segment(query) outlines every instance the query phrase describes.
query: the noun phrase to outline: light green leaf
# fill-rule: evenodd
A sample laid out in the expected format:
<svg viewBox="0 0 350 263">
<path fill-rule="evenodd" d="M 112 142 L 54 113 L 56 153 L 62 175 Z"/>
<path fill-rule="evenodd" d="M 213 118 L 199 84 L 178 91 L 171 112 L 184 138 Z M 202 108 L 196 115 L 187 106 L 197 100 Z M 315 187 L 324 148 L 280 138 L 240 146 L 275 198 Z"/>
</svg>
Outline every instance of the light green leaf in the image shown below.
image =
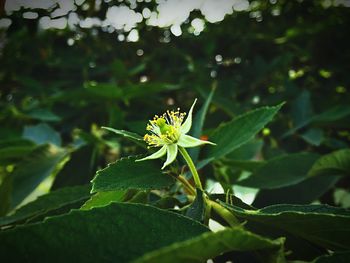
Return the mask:
<svg viewBox="0 0 350 263">
<path fill-rule="evenodd" d="M 247 210 L 221 202 L 221 204 L 231 211 L 236 216 L 245 220 L 257 222 L 280 229 L 284 230 L 295 236 L 300 237 L 327 249 L 344 251 L 350 249 L 350 211 L 341 208 L 333 207 L 326 205 L 276 205 L 270 206 L 257 210 Z"/>
<path fill-rule="evenodd" d="M 22 226 L 0 232 L 0 254 L 5 255 L 8 262 L 57 262 L 65 262 L 69 259 L 74 259 L 75 262 L 107 262 L 129 262 L 148 252 L 162 248 L 176 242 L 184 241 L 209 231 L 206 227 L 184 216 L 145 205 L 120 203 L 113 203 L 108 206 L 86 210 L 74 210 L 64 215 L 47 218 L 44 222 Z"/>
<path fill-rule="evenodd" d="M 126 194 L 127 191 L 124 191 L 121 190 L 117 191 L 113 191 L 99 192 L 93 195 L 81 208 L 81 210 L 89 210 L 93 208 L 98 207 L 106 206 L 113 202 L 121 202 L 124 198 Z"/>
<path fill-rule="evenodd" d="M 270 160 L 259 168 L 249 177 L 241 181 L 236 182 L 237 184 L 248 187 L 264 189 L 271 189 L 283 187 L 299 183 L 307 178 L 307 174 L 309 170 L 314 163 L 319 157 L 319 155 L 311 153 L 297 153 L 278 157 Z"/>
<path fill-rule="evenodd" d="M 23 201 L 25 197 L 31 193 L 42 181 L 53 173 L 57 169 L 59 164 L 67 157 L 67 152 L 64 150 L 53 145 L 41 145 L 32 152 L 25 157 L 16 167 L 12 175 L 13 179 L 13 190 L 11 200 L 11 208 L 15 207 Z"/>
<path fill-rule="evenodd" d="M 40 144 L 51 143 L 57 146 L 61 146 L 61 139 L 60 134 L 56 131 L 50 126 L 44 123 L 37 124 L 39 125 L 25 126 L 24 129 L 23 134 L 23 138 L 30 140 L 36 143 L 36 144 Z"/>
<path fill-rule="evenodd" d="M 350 175 L 350 150 L 348 149 L 344 149 L 342 150 L 336 151 L 329 154 L 323 156 L 316 161 L 312 167 L 308 174 L 309 176 L 324 175 Z"/>
<path fill-rule="evenodd" d="M 151 189 L 161 189 L 169 186 L 175 181 L 170 176 L 161 172 L 159 165 L 155 161 L 135 162 L 138 157 L 130 157 L 126 158 L 123 158 L 116 162 L 110 164 L 104 169 L 97 171 L 95 178 L 91 181 L 93 185 L 92 192 L 109 191 L 131 189 L 138 189 L 142 190 Z"/>
<path fill-rule="evenodd" d="M 280 238 L 275 240 L 271 240 L 247 231 L 240 227 L 233 227 L 214 233 L 213 232 L 205 233 L 192 239 L 181 242 L 175 243 L 162 249 L 151 252 L 136 260 L 135 263 L 157 262 L 168 263 L 186 262 L 187 263 L 205 262 L 209 259 L 229 251 L 255 251 L 267 250 L 268 254 L 264 258 L 264 262 L 285 262 L 283 251 L 284 238 Z"/>
<path fill-rule="evenodd" d="M 90 196 L 89 192 L 91 187 L 87 186 L 77 186 L 75 187 L 69 187 L 60 189 L 49 193 L 40 197 L 15 211 L 13 215 L 5 217 L 0 217 L 0 225 L 5 225 L 12 224 L 16 222 L 39 216 L 45 214 L 50 211 L 52 211 L 77 202 L 88 199 Z"/>
<path fill-rule="evenodd" d="M 284 104 L 280 104 L 272 107 L 263 107 L 249 112 L 236 118 L 229 122 L 225 124 L 218 127 L 210 138 L 210 141 L 217 144 L 215 147 L 208 148 L 208 155 L 206 156 L 208 159 L 215 158 L 219 158 L 231 152 L 246 143 L 254 137 L 266 124 L 272 120 L 272 119 Z"/>
</svg>

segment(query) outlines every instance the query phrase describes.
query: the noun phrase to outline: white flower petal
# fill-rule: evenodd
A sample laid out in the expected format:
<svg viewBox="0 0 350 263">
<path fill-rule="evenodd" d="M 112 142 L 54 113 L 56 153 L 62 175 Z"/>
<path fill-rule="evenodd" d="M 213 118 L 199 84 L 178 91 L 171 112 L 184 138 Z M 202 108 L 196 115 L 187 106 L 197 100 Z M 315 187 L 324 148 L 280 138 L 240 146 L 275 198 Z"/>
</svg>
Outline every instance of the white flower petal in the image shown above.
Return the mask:
<svg viewBox="0 0 350 263">
<path fill-rule="evenodd" d="M 184 134 L 188 133 L 190 131 L 192 124 L 192 112 L 194 107 L 197 100 L 196 98 L 190 109 L 188 113 L 188 115 L 184 123 L 182 124 L 181 129 L 181 133 Z"/>
<path fill-rule="evenodd" d="M 215 145 L 217 144 L 211 142 L 198 139 L 188 135 L 181 135 L 177 144 L 182 147 L 187 148 L 199 146 L 204 144 L 208 144 Z"/>
<path fill-rule="evenodd" d="M 176 158 L 178 149 L 177 144 L 170 144 L 166 146 L 167 152 L 167 159 L 162 168 L 160 169 L 163 169 L 168 165 L 172 163 L 175 159 Z"/>
<path fill-rule="evenodd" d="M 154 153 L 153 154 L 141 159 L 135 160 L 137 161 L 141 161 L 153 159 L 157 159 L 165 155 L 167 147 L 166 145 L 163 145 L 161 149 Z"/>
</svg>

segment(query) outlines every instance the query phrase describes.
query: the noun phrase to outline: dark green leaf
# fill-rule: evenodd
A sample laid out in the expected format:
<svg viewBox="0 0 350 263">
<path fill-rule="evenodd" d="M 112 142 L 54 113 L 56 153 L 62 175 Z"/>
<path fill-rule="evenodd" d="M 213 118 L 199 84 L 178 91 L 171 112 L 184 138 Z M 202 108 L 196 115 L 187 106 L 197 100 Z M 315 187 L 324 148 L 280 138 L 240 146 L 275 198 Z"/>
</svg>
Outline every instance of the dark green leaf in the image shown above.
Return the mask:
<svg viewBox="0 0 350 263">
<path fill-rule="evenodd" d="M 35 109 L 27 113 L 27 115 L 34 119 L 36 119 L 42 121 L 60 121 L 61 119 L 60 117 L 55 114 L 51 111 L 47 109 L 43 109 L 37 108 L 39 109 Z"/>
<path fill-rule="evenodd" d="M 203 195 L 203 191 L 197 188 L 196 191 L 196 195 L 195 199 L 186 212 L 186 216 L 192 218 L 192 219 L 197 221 L 203 223 L 205 222 L 206 212 L 206 207 L 205 200 Z"/>
<path fill-rule="evenodd" d="M 296 131 L 309 124 L 311 120 L 313 115 L 313 111 L 310 98 L 310 92 L 307 90 L 303 90 L 301 93 L 292 104 L 291 111 L 291 115 L 293 122 L 293 128 L 288 130 L 283 136 L 284 137 L 288 136 L 295 133 Z"/>
<path fill-rule="evenodd" d="M 345 149 L 343 150 L 339 150 L 323 156 L 316 161 L 309 172 L 309 176 L 324 175 L 350 175 L 350 151 L 349 149 Z"/>
<path fill-rule="evenodd" d="M 296 184 L 306 179 L 308 171 L 317 159 L 318 159 L 319 155 L 310 153 L 299 153 L 295 154 L 292 154 L 279 157 L 270 160 L 264 165 L 257 169 L 256 172 L 246 179 L 237 182 L 237 184 L 244 186 L 263 189 L 273 189 L 287 186 L 291 185 Z"/>
<path fill-rule="evenodd" d="M 228 160 L 229 159 L 236 160 L 250 160 L 254 158 L 258 155 L 261 150 L 263 145 L 263 141 L 261 140 L 254 139 L 244 144 L 232 152 L 227 155 Z"/>
<path fill-rule="evenodd" d="M 171 245 L 147 254 L 135 261 L 139 263 L 154 262 L 170 263 L 183 262 L 191 263 L 200 262 L 207 262 L 205 261 L 226 252 L 233 251 L 255 251 L 268 250 L 270 253 L 264 258 L 264 262 L 285 262 L 283 251 L 284 238 L 273 240 L 265 238 L 245 230 L 240 227 L 233 227 L 214 233 L 213 232 L 205 233 L 197 237 L 181 242 L 175 243 Z"/>
<path fill-rule="evenodd" d="M 350 107 L 347 105 L 338 105 L 334 107 L 327 110 L 322 113 L 315 116 L 314 117 L 312 120 L 314 123 L 319 124 L 331 123 L 345 118 L 346 117 L 350 115 Z"/>
<path fill-rule="evenodd" d="M 16 167 L 12 175 L 13 179 L 13 189 L 11 201 L 11 208 L 15 207 L 23 201 L 25 197 L 31 193 L 42 181 L 53 173 L 57 167 L 63 160 L 67 156 L 67 152 L 53 145 L 41 145 L 32 152 L 25 157 Z"/>
<path fill-rule="evenodd" d="M 324 138 L 323 130 L 314 128 L 315 129 L 310 129 L 301 135 L 302 138 L 307 142 L 313 145 L 318 146 L 321 144 Z"/>
<path fill-rule="evenodd" d="M 233 168 L 234 169 L 239 169 L 253 172 L 264 166 L 268 162 L 262 161 L 256 161 L 238 160 L 223 160 L 222 162 L 223 164 Z"/>
<path fill-rule="evenodd" d="M 8 211 L 10 208 L 11 201 L 12 185 L 12 179 L 11 175 L 0 169 L 0 201 L 1 199 L 0 206 L 0 216 L 6 215 Z"/>
<path fill-rule="evenodd" d="M 209 140 L 217 144 L 217 145 L 209 148 L 207 158 L 219 158 L 231 152 L 247 142 L 253 138 L 266 124 L 272 120 L 272 119 L 282 106 L 284 104 L 282 104 L 272 107 L 263 107 L 247 113 L 236 118 L 232 121 L 218 127 L 210 138 Z"/>
<path fill-rule="evenodd" d="M 202 135 L 204 123 L 210 103 L 211 103 L 215 91 L 214 87 L 207 97 L 205 102 L 201 108 L 197 113 L 194 118 L 190 133 L 193 137 L 198 138 Z M 194 148 L 190 148 L 188 151 L 194 163 L 196 163 L 198 159 L 200 147 L 194 147 Z"/>
<path fill-rule="evenodd" d="M 309 204 L 314 201 L 315 201 L 335 185 L 340 178 L 336 176 L 315 176 L 307 179 L 297 184 L 289 186 L 276 189 L 268 189 L 259 191 L 253 204 L 257 207 L 263 207 L 269 205 L 281 203 L 294 204 Z"/>
<path fill-rule="evenodd" d="M 7 217 L 0 217 L 0 225 L 4 225 L 13 224 L 14 222 L 23 221 L 23 220 L 45 214 L 50 211 L 58 209 L 62 207 L 79 201 L 88 199 L 90 196 L 89 192 L 91 188 L 88 186 L 79 186 L 75 187 L 70 187 L 57 190 L 44 195 L 20 208 L 12 215 Z"/>
<path fill-rule="evenodd" d="M 236 216 L 243 219 L 261 223 L 277 228 L 282 229 L 294 235 L 302 238 L 322 247 L 333 250 L 350 250 L 350 241 L 349 237 L 350 233 L 350 211 L 341 208 L 333 207 L 326 205 L 276 205 L 270 206 L 257 210 L 245 210 L 238 207 L 229 205 L 224 203 L 220 203 L 232 212 Z"/>
<path fill-rule="evenodd" d="M 151 189 L 161 189 L 170 186 L 174 181 L 169 175 L 163 173 L 158 165 L 153 161 L 148 161 L 134 162 L 141 158 L 133 157 L 129 157 L 127 158 L 123 158 L 116 162 L 110 164 L 104 169 L 97 171 L 95 178 L 92 181 L 93 185 L 92 192 L 132 189 L 138 189 L 142 190 Z"/>
<path fill-rule="evenodd" d="M 59 171 L 55 178 L 55 180 L 51 188 L 51 190 L 65 187 L 70 186 L 81 185 L 90 183 L 90 182 L 94 175 L 96 170 L 95 161 L 96 158 L 95 153 L 96 150 L 93 145 L 84 145 L 80 147 L 71 153 L 69 160 L 65 163 L 64 167 Z"/>
<path fill-rule="evenodd" d="M 319 257 L 312 261 L 312 263 L 346 263 L 350 262 L 350 253 L 349 251 L 347 252 L 337 252 L 330 254 L 332 255 L 327 255 Z"/>
<path fill-rule="evenodd" d="M 74 210 L 67 214 L 50 218 L 41 223 L 31 224 L 0 232 L 0 253 L 6 256 L 6 260 L 10 262 L 64 262 L 68 259 L 73 259 L 77 262 L 112 262 L 128 262 L 141 256 L 145 253 L 167 246 L 175 242 L 181 242 L 209 231 L 206 227 L 186 217 L 145 205 L 120 203 L 113 203 L 107 206 L 84 211 L 80 210 Z"/>
<path fill-rule="evenodd" d="M 118 99 L 123 97 L 123 92 L 121 88 L 115 84 L 111 83 L 98 83 L 94 81 L 91 81 L 84 84 L 85 89 L 90 93 L 96 96 L 97 96 L 110 99 L 115 98 L 113 99 Z"/>
<path fill-rule="evenodd" d="M 35 147 L 30 145 L 31 146 L 11 146 L 3 148 L 0 149 L 0 165 L 5 165 L 10 164 L 14 162 L 18 161 L 31 152 L 32 152 Z"/>
<path fill-rule="evenodd" d="M 176 84 L 161 83 L 153 82 L 151 83 L 144 83 L 129 85 L 123 90 L 124 94 L 123 95 L 123 99 L 129 99 L 148 96 L 153 93 L 157 93 L 162 91 L 171 90 L 175 90 L 181 88 L 181 86 Z"/>
</svg>

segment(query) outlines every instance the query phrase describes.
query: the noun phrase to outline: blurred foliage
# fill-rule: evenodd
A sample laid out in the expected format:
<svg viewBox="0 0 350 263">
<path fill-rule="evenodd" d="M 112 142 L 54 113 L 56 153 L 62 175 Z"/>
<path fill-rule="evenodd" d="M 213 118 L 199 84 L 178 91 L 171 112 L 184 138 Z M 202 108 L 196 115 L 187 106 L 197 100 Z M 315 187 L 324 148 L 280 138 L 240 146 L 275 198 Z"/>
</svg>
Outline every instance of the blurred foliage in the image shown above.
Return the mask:
<svg viewBox="0 0 350 263">
<path fill-rule="evenodd" d="M 260 189 L 253 204 L 257 207 L 283 203 L 308 205 L 314 202 L 349 208 L 349 177 L 350 111 L 350 37 L 347 32 L 350 25 L 350 9 L 340 4 L 331 6 L 331 1 L 279 1 L 252 1 L 248 10 L 227 15 L 223 21 L 215 23 L 206 22 L 204 31 L 197 35 L 193 34 L 190 21 L 203 15 L 198 11 L 191 12 L 189 19 L 182 26 L 182 36 L 175 37 L 168 28 L 151 27 L 142 22 L 137 25 L 139 39 L 136 43 L 118 39 L 122 31 L 109 33 L 102 27 L 94 26 L 90 28 L 38 29 L 39 19 L 23 19 L 24 8 L 5 16 L 13 21 L 8 28 L 1 31 L 0 68 L 0 215 L 11 214 L 16 207 L 33 199 L 32 192 L 37 193 L 47 184 L 43 192 L 54 191 L 56 203 L 45 211 L 14 214 L 13 218 L 0 220 L 1 225 L 8 225 L 13 222 L 29 222 L 36 216 L 63 214 L 73 208 L 78 208 L 87 197 L 86 190 L 74 200 L 60 200 L 60 191 L 89 183 L 97 171 L 122 157 L 146 153 L 142 141 L 136 144 L 101 127 L 107 126 L 144 135 L 147 120 L 169 108 L 188 109 L 196 96 L 199 100 L 194 133 L 204 138 L 217 134 L 217 127 L 252 109 L 267 105 L 271 106 L 286 102 L 273 121 L 251 140 L 238 148 L 208 162 L 205 157 L 211 156 L 210 149 L 191 153 L 197 162 L 203 182 L 207 182 L 209 193 L 213 182 L 219 183 L 225 191 L 233 191 L 237 185 Z M 88 208 L 109 203 L 112 199 L 125 202 L 147 203 L 171 210 L 175 204 L 185 209 L 189 202 L 176 184 L 166 192 L 130 190 L 108 195 L 96 193 L 97 201 L 90 201 Z M 299 235 L 290 237 L 282 231 L 260 231 L 254 223 L 248 229 L 271 238 L 287 236 L 286 249 L 292 251 L 288 259 L 311 260 L 327 253 L 326 249 L 337 251 L 337 247 L 328 247 L 307 238 L 298 244 Z M 93 17 L 104 18 L 107 8 L 117 3 L 112 1 L 101 2 L 99 9 L 95 9 L 95 1 L 89 0 L 87 5 L 80 5 L 75 12 L 82 18 Z M 239 249 L 220 256 L 217 260 L 236 258 L 241 262 L 253 259 Z M 142 12 L 143 8 L 156 9 L 156 2 L 138 1 L 135 11 Z M 264 246 L 274 249 L 274 257 L 277 263 L 276 249 L 282 245 L 276 240 L 265 242 Z M 183 165 L 180 161 L 171 167 L 171 173 L 180 174 Z M 52 13 L 54 9 L 38 9 L 39 18 Z M 180 236 L 153 249 L 186 239 Z M 78 218 L 80 212 L 74 212 L 66 221 Z M 306 243 L 310 249 L 306 252 L 301 249 Z M 152 250 L 143 247 L 143 254 Z M 338 241 L 349 244 L 349 239 L 343 240 Z M 125 180 L 134 175 L 125 175 Z"/>
</svg>

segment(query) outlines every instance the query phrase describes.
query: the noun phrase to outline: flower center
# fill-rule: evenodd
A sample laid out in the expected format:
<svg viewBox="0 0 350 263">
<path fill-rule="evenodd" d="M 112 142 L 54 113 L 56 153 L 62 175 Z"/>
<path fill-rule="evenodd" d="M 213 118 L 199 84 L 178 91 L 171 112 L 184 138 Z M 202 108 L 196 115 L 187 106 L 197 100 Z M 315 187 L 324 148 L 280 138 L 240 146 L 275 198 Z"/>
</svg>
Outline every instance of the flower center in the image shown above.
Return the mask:
<svg viewBox="0 0 350 263">
<path fill-rule="evenodd" d="M 144 139 L 150 146 L 154 146 L 156 147 L 161 146 L 167 144 L 171 144 L 176 143 L 179 139 L 181 133 L 180 131 L 181 127 L 185 114 L 186 113 L 180 113 L 178 109 L 177 111 L 168 111 L 160 117 L 156 115 L 153 120 L 151 120 L 147 126 L 147 130 L 152 134 L 145 134 Z"/>
<path fill-rule="evenodd" d="M 166 134 L 171 131 L 171 126 L 167 124 L 166 125 L 166 120 L 163 118 L 158 118 L 156 121 L 156 123 L 160 130 L 161 134 Z"/>
</svg>

